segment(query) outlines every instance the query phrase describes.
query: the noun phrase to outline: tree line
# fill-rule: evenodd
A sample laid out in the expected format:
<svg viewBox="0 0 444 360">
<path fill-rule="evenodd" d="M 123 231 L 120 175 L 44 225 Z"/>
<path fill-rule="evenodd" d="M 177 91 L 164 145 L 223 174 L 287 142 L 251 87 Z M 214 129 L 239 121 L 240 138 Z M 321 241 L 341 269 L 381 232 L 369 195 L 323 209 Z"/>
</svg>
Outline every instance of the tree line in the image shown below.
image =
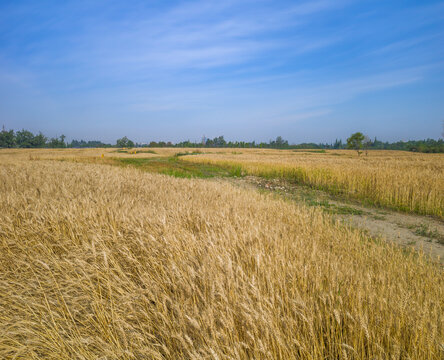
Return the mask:
<svg viewBox="0 0 444 360">
<path fill-rule="evenodd" d="M 13 130 L 5 130 L 4 127 L 0 133 L 0 148 L 64 148 L 71 147 L 75 148 L 90 147 L 88 148 L 97 147 L 111 147 L 112 145 L 103 143 L 100 141 L 95 141 L 73 140 L 69 143 L 65 142 L 66 136 L 62 135 L 58 137 L 49 138 L 40 132 L 34 135 L 31 131 L 23 129 L 16 132 Z"/>
<path fill-rule="evenodd" d="M 343 143 L 341 139 L 336 139 L 335 143 L 311 143 L 291 144 L 280 136 L 275 139 L 268 142 L 242 141 L 226 141 L 223 136 L 219 136 L 212 139 L 204 137 L 198 142 L 184 141 L 176 143 L 162 141 L 158 142 L 153 141 L 149 143 L 136 143 L 125 136 L 118 139 L 115 144 L 109 144 L 96 140 L 91 141 L 79 140 L 72 140 L 69 144 L 65 140 L 67 136 L 63 135 L 53 138 L 48 138 L 40 132 L 38 134 L 34 134 L 30 131 L 23 129 L 19 131 L 7 130 L 3 127 L 2 131 L 0 131 L 0 148 L 102 148 L 111 147 L 122 148 L 145 147 L 177 147 L 200 148 L 262 148 L 285 149 L 353 149 L 357 150 L 359 155 L 363 152 L 371 149 L 386 150 L 399 150 L 430 153 L 444 153 L 444 139 L 435 140 L 433 139 L 391 142 L 382 142 L 375 137 L 373 140 L 360 132 L 353 134 L 348 138 L 346 143 Z"/>
</svg>

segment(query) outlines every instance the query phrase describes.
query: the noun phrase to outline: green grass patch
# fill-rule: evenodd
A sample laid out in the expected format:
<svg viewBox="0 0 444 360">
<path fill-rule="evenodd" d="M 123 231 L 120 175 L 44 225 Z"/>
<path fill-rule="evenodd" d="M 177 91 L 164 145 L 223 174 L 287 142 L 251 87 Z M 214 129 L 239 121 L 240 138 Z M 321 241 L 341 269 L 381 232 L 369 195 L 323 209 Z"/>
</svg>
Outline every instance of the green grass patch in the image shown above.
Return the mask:
<svg viewBox="0 0 444 360">
<path fill-rule="evenodd" d="M 437 230 L 437 229 L 432 230 L 427 224 L 421 224 L 415 227 L 417 228 L 414 231 L 415 234 L 421 236 L 425 237 L 431 240 L 431 239 L 435 239 L 438 243 L 444 245 L 444 236 L 440 234 Z"/>
<path fill-rule="evenodd" d="M 310 206 L 316 206 L 320 207 L 325 211 L 332 214 L 349 215 L 363 215 L 364 213 L 362 210 L 356 209 L 352 207 L 333 204 L 328 202 L 327 200 L 323 200 L 319 201 L 315 200 L 308 200 L 307 199 L 306 204 Z"/>
<path fill-rule="evenodd" d="M 242 176 L 242 172 L 241 167 L 225 167 L 206 164 L 189 162 L 180 160 L 178 155 L 171 157 L 141 158 L 115 158 L 113 159 L 116 164 L 123 166 L 132 166 L 144 171 L 163 174 L 181 178 L 202 178 Z"/>
<path fill-rule="evenodd" d="M 138 150 L 133 148 L 131 149 L 118 149 L 112 152 L 121 153 L 132 154 L 136 153 L 137 154 L 143 153 L 154 154 L 158 154 L 153 150 Z"/>
<path fill-rule="evenodd" d="M 373 215 L 373 219 L 378 220 L 385 220 L 386 218 L 385 216 L 381 215 Z"/>
<path fill-rule="evenodd" d="M 270 187 L 266 187 L 262 184 L 260 185 L 260 190 L 266 192 L 272 192 L 285 197 L 290 198 L 295 201 L 304 203 L 309 206 L 313 206 L 320 207 L 324 211 L 331 214 L 350 215 L 363 215 L 367 213 L 363 211 L 350 206 L 343 205 L 339 205 L 329 202 L 327 195 L 311 188 L 307 186 L 299 186 L 296 188 L 289 188 L 285 189 L 285 186 L 279 185 L 271 185 Z"/>
<path fill-rule="evenodd" d="M 294 150 L 294 152 L 305 153 L 322 153 L 322 154 L 326 153 L 326 150 L 324 149 L 320 149 L 318 150 Z"/>
<path fill-rule="evenodd" d="M 195 150 L 191 152 L 185 151 L 187 152 L 179 152 L 174 155 L 176 157 L 178 157 L 190 155 L 194 155 L 205 154 L 205 153 L 199 150 Z"/>
<path fill-rule="evenodd" d="M 137 150 L 137 154 L 143 153 L 156 154 L 158 154 L 153 150 Z"/>
</svg>

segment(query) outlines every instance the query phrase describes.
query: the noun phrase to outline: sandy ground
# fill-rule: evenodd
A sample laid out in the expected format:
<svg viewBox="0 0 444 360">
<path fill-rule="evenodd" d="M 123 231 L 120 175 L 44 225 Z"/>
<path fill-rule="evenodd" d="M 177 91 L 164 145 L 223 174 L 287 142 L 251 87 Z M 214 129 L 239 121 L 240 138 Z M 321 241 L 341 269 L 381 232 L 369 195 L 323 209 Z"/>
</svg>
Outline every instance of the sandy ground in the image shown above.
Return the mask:
<svg viewBox="0 0 444 360">
<path fill-rule="evenodd" d="M 244 187 L 252 187 L 262 191 L 272 192 L 284 197 L 313 206 L 320 206 L 335 217 L 340 219 L 346 224 L 364 231 L 373 237 L 380 237 L 386 240 L 400 245 L 404 247 L 413 247 L 418 250 L 422 250 L 434 259 L 444 264 L 444 221 L 436 218 L 414 214 L 409 214 L 381 208 L 369 207 L 353 202 L 336 198 L 324 192 L 310 189 L 276 179 L 272 180 L 249 176 L 241 178 L 231 178 L 223 179 Z"/>
</svg>

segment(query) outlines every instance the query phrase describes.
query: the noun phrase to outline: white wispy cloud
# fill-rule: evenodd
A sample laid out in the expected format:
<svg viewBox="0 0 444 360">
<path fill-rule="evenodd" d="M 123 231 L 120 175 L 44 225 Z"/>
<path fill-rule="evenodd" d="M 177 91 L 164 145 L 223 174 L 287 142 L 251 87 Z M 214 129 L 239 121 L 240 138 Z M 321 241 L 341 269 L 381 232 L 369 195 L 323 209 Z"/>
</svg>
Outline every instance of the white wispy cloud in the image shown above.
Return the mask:
<svg viewBox="0 0 444 360">
<path fill-rule="evenodd" d="M 436 46 L 443 34 L 435 31 L 413 36 L 403 34 L 425 24 L 430 27 L 443 17 L 437 13 L 443 4 L 414 7 L 418 12 L 418 24 L 412 21 L 416 16 L 411 10 L 387 15 L 388 20 L 376 18 L 376 13 L 359 13 L 348 22 L 338 15 L 356 2 L 351 0 L 323 0 L 296 2 L 255 1 L 213 0 L 181 2 L 172 6 L 161 3 L 135 2 L 133 6 L 117 2 L 92 3 L 85 1 L 66 3 L 46 9 L 34 4 L 29 8 L 18 6 L 12 15 L 21 19 L 28 11 L 28 20 L 19 26 L 0 27 L 0 58 L 1 62 L 0 87 L 7 93 L 8 88 L 27 89 L 26 94 L 39 94 L 66 108 L 102 115 L 109 108 L 111 118 L 118 112 L 151 119 L 161 115 L 171 119 L 181 113 L 188 121 L 210 121 L 216 124 L 230 124 L 234 128 L 241 121 L 245 126 L 298 123 L 334 114 L 335 106 L 364 94 L 416 83 L 426 78 L 430 71 L 425 65 L 436 62 L 441 51 Z M 399 21 L 392 32 L 390 21 L 404 16 L 406 21 Z M 6 37 L 14 40 L 3 46 L 1 42 Z M 335 20 L 322 22 L 331 15 Z M 422 46 L 423 53 L 413 51 Z"/>
<path fill-rule="evenodd" d="M 303 3 L 293 7 L 284 9 L 274 7 L 269 4 L 266 10 L 254 11 L 253 2 L 218 1 L 199 1 L 177 7 L 160 16 L 144 18 L 136 18 L 122 22 L 112 22 L 109 27 L 91 25 L 87 32 L 80 34 L 74 43 L 79 45 L 53 61 L 74 60 L 78 58 L 79 63 L 95 66 L 101 65 L 103 69 L 114 66 L 131 66 L 133 70 L 152 68 L 177 68 L 178 70 L 190 68 L 209 68 L 249 62 L 264 53 L 286 49 L 297 54 L 313 51 L 332 44 L 332 39 L 321 39 L 298 36 L 298 38 L 286 38 L 282 36 L 271 36 L 280 31 L 290 30 L 298 26 L 300 20 L 308 21 L 309 17 L 319 12 L 337 8 L 336 1 L 320 1 Z M 228 13 L 223 12 L 230 9 Z"/>
</svg>

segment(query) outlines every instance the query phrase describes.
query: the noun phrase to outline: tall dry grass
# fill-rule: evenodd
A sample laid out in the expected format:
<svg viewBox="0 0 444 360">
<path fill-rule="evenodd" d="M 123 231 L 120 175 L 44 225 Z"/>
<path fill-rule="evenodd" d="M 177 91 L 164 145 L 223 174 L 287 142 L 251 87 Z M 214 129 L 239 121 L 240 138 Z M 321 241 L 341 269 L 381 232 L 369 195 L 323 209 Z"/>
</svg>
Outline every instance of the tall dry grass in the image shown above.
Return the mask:
<svg viewBox="0 0 444 360">
<path fill-rule="evenodd" d="M 183 157 L 188 161 L 231 166 L 240 166 L 245 174 L 267 177 L 282 178 L 319 189 L 376 205 L 404 211 L 436 216 L 444 219 L 444 154 L 419 154 L 396 151 L 370 151 L 368 156 L 358 157 L 354 151 L 329 151 L 325 153 L 315 153 L 299 151 L 247 151 L 242 149 L 242 154 L 226 152 Z"/>
<path fill-rule="evenodd" d="M 406 254 L 396 247 L 372 241 L 357 232 L 334 223 L 319 212 L 220 183 L 181 179 L 143 173 L 133 169 L 68 162 L 34 161 L 11 161 L 0 164 L 0 358 L 11 359 L 441 359 L 444 353 L 444 273 L 441 267 L 414 253 Z"/>
</svg>

